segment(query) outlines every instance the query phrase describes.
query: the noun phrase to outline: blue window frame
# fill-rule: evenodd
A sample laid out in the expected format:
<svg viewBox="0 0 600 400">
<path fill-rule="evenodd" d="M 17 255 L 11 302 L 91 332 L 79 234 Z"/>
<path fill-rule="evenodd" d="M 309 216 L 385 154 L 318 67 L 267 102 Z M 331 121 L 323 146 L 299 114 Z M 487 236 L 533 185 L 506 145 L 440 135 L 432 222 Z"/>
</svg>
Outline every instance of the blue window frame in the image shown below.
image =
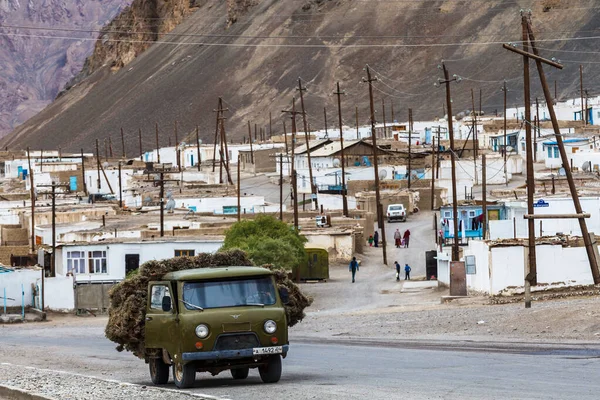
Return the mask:
<svg viewBox="0 0 600 400">
<path fill-rule="evenodd" d="M 547 154 L 548 158 L 552 158 L 552 149 L 553 148 L 549 147 L 547 149 Z"/>
<path fill-rule="evenodd" d="M 554 158 L 559 158 L 559 150 L 557 146 L 555 146 L 554 149 Z"/>
</svg>

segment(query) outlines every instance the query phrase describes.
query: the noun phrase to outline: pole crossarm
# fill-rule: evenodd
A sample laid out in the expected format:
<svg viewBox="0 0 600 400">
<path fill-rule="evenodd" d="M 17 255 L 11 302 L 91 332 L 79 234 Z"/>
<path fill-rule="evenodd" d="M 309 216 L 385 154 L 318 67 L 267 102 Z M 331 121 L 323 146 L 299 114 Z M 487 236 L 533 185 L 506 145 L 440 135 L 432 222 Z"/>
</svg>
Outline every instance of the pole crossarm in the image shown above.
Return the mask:
<svg viewBox="0 0 600 400">
<path fill-rule="evenodd" d="M 521 55 L 541 62 L 545 64 L 549 65 L 561 70 L 564 68 L 562 64 L 542 57 L 538 55 L 516 48 L 508 44 L 503 44 L 503 48 Z"/>
<path fill-rule="evenodd" d="M 578 214 L 549 214 L 545 215 L 537 214 L 525 214 L 523 218 L 526 219 L 571 219 L 590 218 L 592 214 L 586 213 L 580 213 Z"/>
</svg>

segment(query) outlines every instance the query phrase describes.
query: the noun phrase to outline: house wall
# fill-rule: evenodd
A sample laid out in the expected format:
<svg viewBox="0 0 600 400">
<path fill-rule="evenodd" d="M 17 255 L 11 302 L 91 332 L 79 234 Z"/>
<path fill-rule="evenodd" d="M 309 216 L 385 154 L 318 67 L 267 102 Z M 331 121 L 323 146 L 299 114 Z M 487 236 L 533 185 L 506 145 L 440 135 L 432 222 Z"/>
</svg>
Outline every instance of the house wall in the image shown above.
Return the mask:
<svg viewBox="0 0 600 400">
<path fill-rule="evenodd" d="M 75 307 L 75 300 L 74 281 L 73 277 L 56 276 L 58 277 L 45 278 L 44 283 L 44 308 L 54 311 L 63 312 L 73 311 Z M 41 278 L 37 278 L 36 284 L 41 288 Z M 39 303 L 39 296 L 37 296 Z"/>
<path fill-rule="evenodd" d="M 313 245 L 326 248 L 328 251 L 330 259 L 340 261 L 350 261 L 354 254 L 354 241 L 351 232 L 338 234 L 339 233 L 333 234 L 310 232 L 303 232 L 308 241 L 306 247 Z"/>
<path fill-rule="evenodd" d="M 24 299 L 25 306 L 32 306 L 32 285 L 36 282 L 37 278 L 41 278 L 41 270 L 21 269 L 13 272 L 5 273 L 0 273 L 0 297 L 4 297 L 4 289 L 6 289 L 6 297 L 9 298 L 6 302 L 7 307 L 20 307 L 22 304 L 22 296 L 21 285 L 23 285 Z M 0 298 L 0 311 L 5 302 Z"/>
<path fill-rule="evenodd" d="M 343 201 L 341 195 L 333 194 L 328 194 L 318 193 L 318 202 L 321 207 L 322 205 L 324 210 L 343 210 Z M 348 209 L 355 209 L 357 203 L 355 197 L 351 196 L 347 196 Z"/>
<path fill-rule="evenodd" d="M 57 250 L 57 266 L 56 275 L 65 276 L 67 272 L 67 252 L 72 251 L 106 251 L 107 267 L 107 273 L 91 274 L 87 271 L 83 274 L 76 274 L 76 281 L 103 281 L 122 280 L 125 276 L 125 254 L 138 254 L 140 257 L 140 265 L 151 260 L 159 260 L 173 258 L 175 249 L 181 250 L 194 249 L 196 254 L 208 252 L 209 253 L 215 253 L 223 244 L 223 240 L 205 240 L 207 241 L 155 242 L 123 243 L 93 244 L 83 245 L 64 245 Z"/>
</svg>

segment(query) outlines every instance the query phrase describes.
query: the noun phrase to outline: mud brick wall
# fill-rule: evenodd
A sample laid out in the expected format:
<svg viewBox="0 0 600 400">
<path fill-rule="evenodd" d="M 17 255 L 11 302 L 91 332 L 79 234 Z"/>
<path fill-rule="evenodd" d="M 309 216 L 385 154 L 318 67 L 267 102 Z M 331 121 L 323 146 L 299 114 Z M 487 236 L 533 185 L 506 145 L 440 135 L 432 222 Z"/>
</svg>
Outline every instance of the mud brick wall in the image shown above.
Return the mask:
<svg viewBox="0 0 600 400">
<path fill-rule="evenodd" d="M 10 259 L 11 255 L 25 255 L 29 254 L 29 248 L 28 244 L 23 246 L 0 246 L 0 263 L 7 266 L 10 266 Z"/>
</svg>

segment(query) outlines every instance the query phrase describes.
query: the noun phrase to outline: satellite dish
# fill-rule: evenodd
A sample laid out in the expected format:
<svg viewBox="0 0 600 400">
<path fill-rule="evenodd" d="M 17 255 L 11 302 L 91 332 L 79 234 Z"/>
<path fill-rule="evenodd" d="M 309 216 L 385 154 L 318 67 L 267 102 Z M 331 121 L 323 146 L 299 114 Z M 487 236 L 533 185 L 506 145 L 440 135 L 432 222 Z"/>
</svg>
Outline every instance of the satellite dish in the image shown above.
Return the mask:
<svg viewBox="0 0 600 400">
<path fill-rule="evenodd" d="M 340 160 L 336 158 L 336 159 L 333 160 L 333 167 L 337 168 L 340 167 L 341 163 L 340 165 Z"/>
<path fill-rule="evenodd" d="M 387 177 L 387 170 L 383 169 L 381 170 L 379 170 L 379 179 L 383 180 L 384 179 Z"/>
<path fill-rule="evenodd" d="M 566 174 L 566 173 L 565 169 L 561 167 L 558 171 L 558 175 L 561 176 L 565 176 Z"/>
<path fill-rule="evenodd" d="M 587 161 L 583 163 L 582 168 L 584 172 L 590 172 L 591 170 L 591 162 L 589 161 Z"/>
<path fill-rule="evenodd" d="M 173 211 L 175 208 L 175 201 L 172 199 L 170 199 L 166 204 L 165 208 L 167 212 L 173 212 Z"/>
</svg>

